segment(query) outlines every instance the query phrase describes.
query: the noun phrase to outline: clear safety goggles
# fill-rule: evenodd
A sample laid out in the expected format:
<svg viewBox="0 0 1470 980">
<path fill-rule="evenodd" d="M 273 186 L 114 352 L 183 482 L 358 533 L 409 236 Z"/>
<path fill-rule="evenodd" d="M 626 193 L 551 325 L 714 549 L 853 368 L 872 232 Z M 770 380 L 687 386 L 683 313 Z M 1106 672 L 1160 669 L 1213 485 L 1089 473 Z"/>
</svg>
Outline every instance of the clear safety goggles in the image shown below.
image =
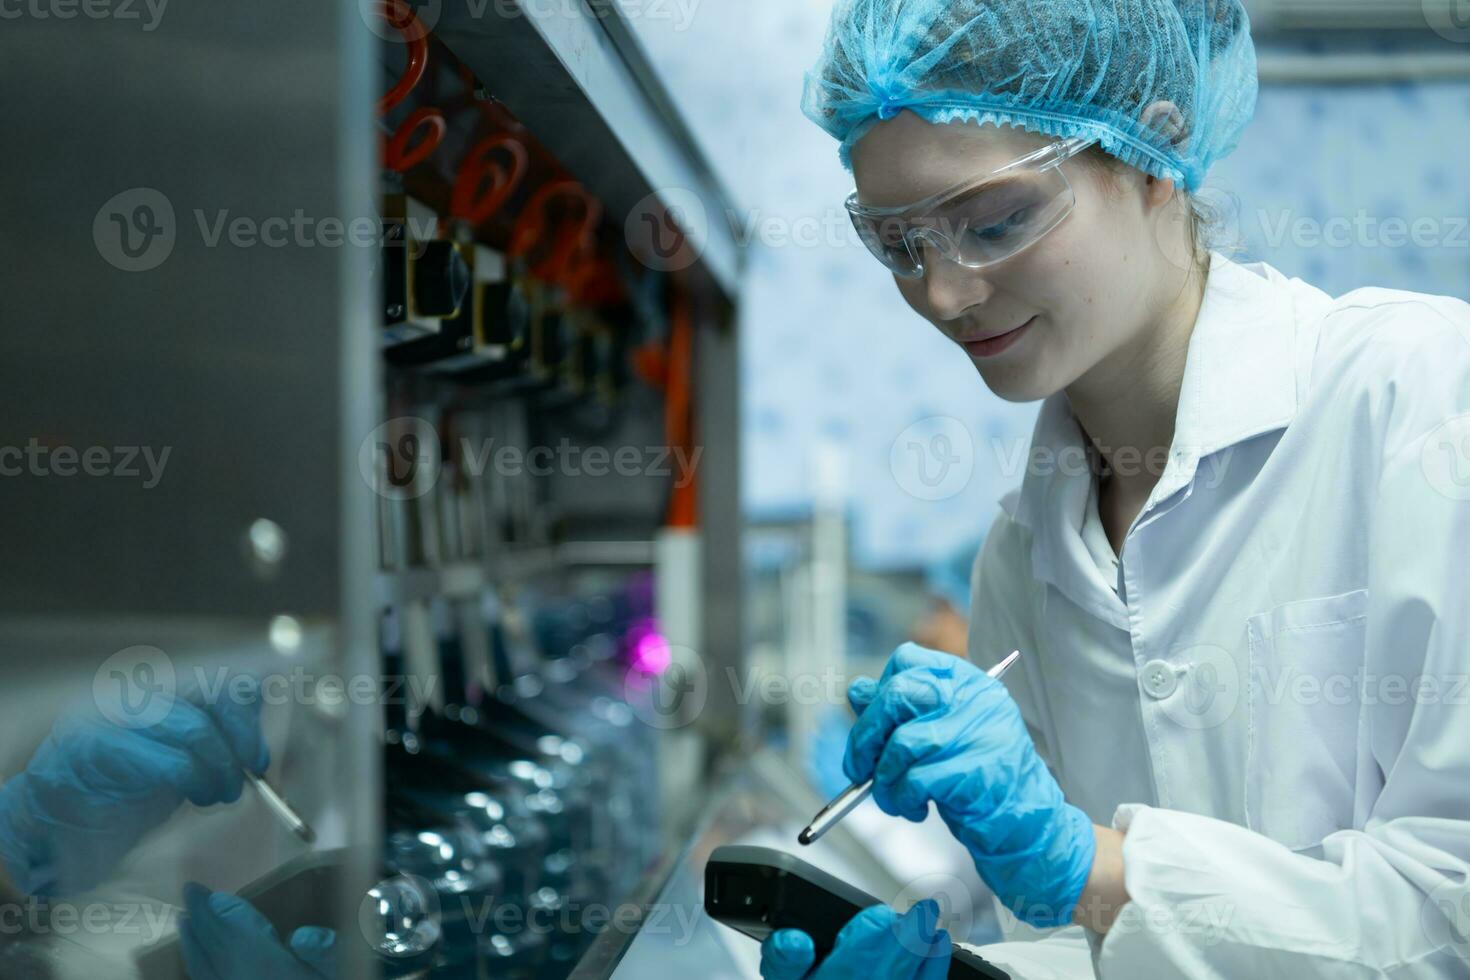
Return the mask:
<svg viewBox="0 0 1470 980">
<path fill-rule="evenodd" d="M 1096 139 L 1080 137 L 1059 141 L 1016 160 L 995 171 L 951 187 L 914 204 L 881 208 L 859 204 L 855 189 L 844 202 L 862 242 L 895 275 L 918 279 L 924 275 L 923 244 L 927 243 L 944 257 L 972 270 L 986 267 L 1015 255 L 1054 229 L 1071 211 L 1075 202 L 1074 190 L 1058 165 L 1095 143 Z"/>
</svg>

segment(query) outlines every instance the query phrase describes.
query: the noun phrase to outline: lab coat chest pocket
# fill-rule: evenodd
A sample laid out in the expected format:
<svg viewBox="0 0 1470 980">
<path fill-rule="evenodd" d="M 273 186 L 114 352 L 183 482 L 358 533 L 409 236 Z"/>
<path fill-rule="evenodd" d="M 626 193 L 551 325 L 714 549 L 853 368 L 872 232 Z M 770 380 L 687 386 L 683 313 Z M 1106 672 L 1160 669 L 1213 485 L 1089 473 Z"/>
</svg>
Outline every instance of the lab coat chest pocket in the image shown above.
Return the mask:
<svg viewBox="0 0 1470 980">
<path fill-rule="evenodd" d="M 1365 644 L 1368 590 L 1360 589 L 1339 594 L 1291 601 L 1247 618 L 1250 657 L 1249 702 L 1250 719 L 1245 777 L 1245 811 L 1249 827 L 1296 850 L 1314 845 L 1332 832 L 1352 825 Z"/>
</svg>

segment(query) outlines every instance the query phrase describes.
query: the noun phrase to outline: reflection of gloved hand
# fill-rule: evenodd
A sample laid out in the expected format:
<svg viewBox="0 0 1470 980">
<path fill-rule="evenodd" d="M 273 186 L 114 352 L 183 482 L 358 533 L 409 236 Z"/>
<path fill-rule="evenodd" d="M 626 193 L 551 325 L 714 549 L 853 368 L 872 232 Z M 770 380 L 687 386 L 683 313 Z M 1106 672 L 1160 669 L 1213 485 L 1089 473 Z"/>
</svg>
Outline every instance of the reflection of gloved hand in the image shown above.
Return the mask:
<svg viewBox="0 0 1470 980">
<path fill-rule="evenodd" d="M 834 949 L 816 970 L 808 975 L 815 957 L 812 938 L 800 930 L 784 929 L 771 934 L 762 944 L 761 973 L 763 980 L 840 980 L 882 978 L 886 980 L 942 980 L 947 976 L 951 955 L 951 940 L 946 930 L 936 928 L 939 908 L 932 898 L 918 903 L 902 916 L 884 904 L 872 906 L 855 915 L 839 932 Z"/>
<path fill-rule="evenodd" d="M 1068 923 L 1090 872 L 1096 850 L 1091 819 L 1067 800 L 1033 746 L 1018 707 L 1003 685 L 966 660 L 906 643 L 891 657 L 878 681 L 859 677 L 849 688 L 849 700 L 859 716 L 850 735 L 843 769 L 853 782 L 874 778 L 873 798 L 884 812 L 920 822 L 931 799 L 953 834 L 967 847 L 982 878 L 1019 918 L 1040 927 Z"/>
<path fill-rule="evenodd" d="M 335 980 L 338 974 L 334 930 L 316 926 L 304 926 L 293 931 L 289 946 L 282 944 L 273 925 L 248 902 L 230 894 L 211 891 L 192 881 L 184 889 L 185 915 L 180 922 L 180 937 L 186 969 L 191 980 Z"/>
<path fill-rule="evenodd" d="M 71 711 L 58 720 L 23 772 L 0 785 L 0 860 L 16 885 L 29 894 L 60 895 L 87 889 L 99 883 L 146 832 L 165 821 L 185 799 L 199 806 L 236 801 L 242 792 L 242 763 L 264 773 L 270 756 L 259 726 L 260 703 L 258 683 L 242 674 L 209 699 L 200 692 L 172 698 L 163 719 L 147 726 L 127 727 L 110 721 L 93 707 Z"/>
</svg>

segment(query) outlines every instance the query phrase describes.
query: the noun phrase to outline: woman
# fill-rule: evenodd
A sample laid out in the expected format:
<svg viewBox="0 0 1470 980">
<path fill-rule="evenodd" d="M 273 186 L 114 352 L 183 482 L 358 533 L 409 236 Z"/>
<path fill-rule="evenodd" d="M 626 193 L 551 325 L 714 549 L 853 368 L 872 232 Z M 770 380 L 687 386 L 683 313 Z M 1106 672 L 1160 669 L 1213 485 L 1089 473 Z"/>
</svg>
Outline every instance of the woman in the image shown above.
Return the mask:
<svg viewBox="0 0 1470 980">
<path fill-rule="evenodd" d="M 898 650 L 879 679 L 854 682 L 846 776 L 875 780 L 874 799 L 885 812 L 918 821 L 932 802 L 1001 901 L 1024 921 L 1086 934 L 1082 967 L 1104 978 L 1470 976 L 1470 618 L 1461 577 L 1470 543 L 1470 306 L 1449 298 L 1368 287 L 1337 298 L 1262 264 L 1242 267 L 1203 246 L 1196 191 L 1213 161 L 1230 152 L 1255 108 L 1255 57 L 1239 0 L 839 0 L 820 66 L 808 76 L 803 110 L 837 138 L 858 187 L 848 202 L 856 227 L 912 307 L 965 350 L 990 389 L 1010 401 L 1042 400 L 1023 484 L 1007 496 L 975 563 L 968 661 L 910 645 Z M 786 929 L 763 944 L 764 977 L 943 977 L 950 943 L 923 904 L 902 916 L 882 906 L 861 913 L 815 973 L 809 937 Z M 1013 648 L 1023 657 L 1002 685 L 982 672 Z"/>
</svg>

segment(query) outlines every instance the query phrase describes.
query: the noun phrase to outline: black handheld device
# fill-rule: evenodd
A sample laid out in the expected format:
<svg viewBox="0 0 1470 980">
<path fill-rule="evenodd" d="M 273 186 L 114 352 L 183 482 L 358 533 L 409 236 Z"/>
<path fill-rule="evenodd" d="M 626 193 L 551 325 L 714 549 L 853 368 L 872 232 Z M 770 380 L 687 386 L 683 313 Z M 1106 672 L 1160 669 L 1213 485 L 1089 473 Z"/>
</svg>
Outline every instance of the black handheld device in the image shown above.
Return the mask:
<svg viewBox="0 0 1470 980">
<path fill-rule="evenodd" d="M 769 848 L 740 845 L 727 845 L 716 848 L 706 862 L 704 876 L 704 907 L 707 915 L 758 941 L 783 928 L 797 928 L 811 935 L 819 963 L 834 947 L 839 930 L 862 909 L 882 903 L 877 898 L 785 852 Z M 955 945 L 947 977 L 953 980 L 1010 980 L 1009 975 L 971 951 Z"/>
</svg>

